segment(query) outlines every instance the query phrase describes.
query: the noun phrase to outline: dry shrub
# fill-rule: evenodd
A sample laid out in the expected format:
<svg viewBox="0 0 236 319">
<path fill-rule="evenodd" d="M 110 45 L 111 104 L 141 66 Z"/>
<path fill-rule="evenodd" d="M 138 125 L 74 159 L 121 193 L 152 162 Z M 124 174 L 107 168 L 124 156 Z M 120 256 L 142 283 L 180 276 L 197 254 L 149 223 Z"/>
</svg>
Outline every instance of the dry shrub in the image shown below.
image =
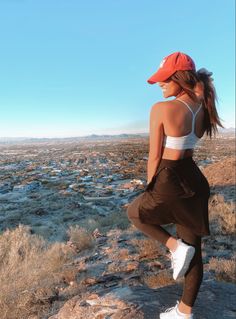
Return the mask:
<svg viewBox="0 0 236 319">
<path fill-rule="evenodd" d="M 113 212 L 115 211 L 111 212 L 106 216 L 100 216 L 98 215 L 93 218 L 87 218 L 86 220 L 82 221 L 80 225 L 91 233 L 96 229 L 98 229 L 102 232 L 105 232 L 111 229 L 117 228 L 122 230 L 127 229 L 130 224 L 130 223 L 125 212 L 122 211 L 118 212 Z"/>
<path fill-rule="evenodd" d="M 234 259 L 226 260 L 228 259 L 218 258 L 212 257 L 209 262 L 208 268 L 210 269 L 208 270 L 213 270 L 215 273 L 216 279 L 219 280 L 236 283 L 236 264 Z"/>
<path fill-rule="evenodd" d="M 77 225 L 73 226 L 70 226 L 67 232 L 67 233 L 69 237 L 69 242 L 74 246 L 77 251 L 78 252 L 79 252 L 87 248 L 89 248 L 93 246 L 93 238 L 92 236 L 86 229 L 81 227 Z"/>
<path fill-rule="evenodd" d="M 130 258 L 129 251 L 128 249 L 122 248 L 124 249 L 120 249 L 118 253 L 119 260 L 126 260 Z"/>
<path fill-rule="evenodd" d="M 123 230 L 128 228 L 130 226 L 130 222 L 125 212 L 123 211 L 119 211 L 121 212 L 112 212 L 106 216 L 105 217 L 101 217 L 98 221 L 99 223 L 101 228 L 118 228 Z"/>
<path fill-rule="evenodd" d="M 149 287 L 154 289 L 156 288 L 163 287 L 168 285 L 175 284 L 175 282 L 172 277 L 169 271 L 167 270 L 163 270 L 157 274 L 145 275 L 143 281 L 144 279 L 144 283 Z"/>
<path fill-rule="evenodd" d="M 156 255 L 163 255 L 163 251 L 161 247 L 160 246 L 159 242 L 155 241 L 157 240 L 147 239 L 131 239 L 130 242 L 133 245 L 137 247 L 138 247 L 139 251 L 140 259 L 144 259 L 155 258 L 158 256 Z"/>
<path fill-rule="evenodd" d="M 114 262 L 108 265 L 107 269 L 107 273 L 113 274 L 116 273 L 122 273 L 122 272 L 126 274 L 128 273 L 132 273 L 132 274 L 137 271 L 139 267 L 139 263 L 134 261 L 130 262 Z"/>
<path fill-rule="evenodd" d="M 83 221 L 82 220 L 80 224 L 82 228 L 88 229 L 86 230 L 90 233 L 91 233 L 96 229 L 100 228 L 100 226 L 99 221 L 96 220 L 92 218 L 87 218 L 87 219 Z"/>
<path fill-rule="evenodd" d="M 116 245 L 113 244 L 112 249 L 112 253 L 109 254 L 109 258 L 110 258 L 115 261 L 124 261 L 129 260 L 130 262 L 131 257 L 128 249 L 124 248 L 120 248 Z M 133 258 L 133 255 L 132 256 Z"/>
<path fill-rule="evenodd" d="M 31 315 L 35 314 L 40 316 L 44 313 L 48 311 L 51 302 L 57 298 L 57 292 L 53 287 L 61 280 L 61 272 L 64 264 L 70 260 L 72 256 L 70 248 L 64 244 L 60 243 L 49 244 L 40 237 L 36 235 L 31 235 L 29 227 L 20 225 L 19 227 L 13 230 L 8 230 L 0 235 L 0 280 L 1 284 L 0 295 L 0 307 L 1 319 L 10 319 L 27 318 Z"/>
<path fill-rule="evenodd" d="M 209 205 L 209 212 L 210 210 L 209 216 L 213 231 L 218 234 L 218 233 L 225 234 L 235 234 L 236 227 L 235 208 L 235 204 L 232 202 L 226 202 L 224 201 L 224 197 L 220 195 L 214 195 L 211 199 Z"/>
</svg>

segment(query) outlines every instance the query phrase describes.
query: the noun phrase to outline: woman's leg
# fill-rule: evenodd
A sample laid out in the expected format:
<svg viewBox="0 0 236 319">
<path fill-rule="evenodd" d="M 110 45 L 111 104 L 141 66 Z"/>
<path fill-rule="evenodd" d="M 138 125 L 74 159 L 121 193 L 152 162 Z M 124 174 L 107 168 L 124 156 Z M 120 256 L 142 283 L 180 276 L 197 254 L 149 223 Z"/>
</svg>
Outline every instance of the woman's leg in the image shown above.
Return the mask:
<svg viewBox="0 0 236 319">
<path fill-rule="evenodd" d="M 140 202 L 142 199 L 142 195 L 141 195 L 135 199 L 129 206 L 127 212 L 128 217 L 130 220 L 138 229 L 151 238 L 157 240 L 171 250 L 174 251 L 177 246 L 177 240 L 168 233 L 165 229 L 158 225 L 145 224 L 141 222 L 140 218 L 139 217 L 139 208 Z"/>
<path fill-rule="evenodd" d="M 178 307 L 181 312 L 186 313 L 191 313 L 192 308 L 197 297 L 198 292 L 202 281 L 203 275 L 203 266 L 201 248 L 201 237 L 193 234 L 189 228 L 180 225 L 176 225 L 177 237 L 182 239 L 185 243 L 191 245 L 195 247 L 195 254 L 191 262 L 188 270 L 185 275 L 184 287 L 182 296 L 181 301 Z"/>
<path fill-rule="evenodd" d="M 176 225 L 177 237 L 182 239 L 184 243 L 191 245 L 195 247 L 195 254 L 191 262 L 188 270 L 185 275 L 184 289 L 181 301 L 178 307 L 179 311 L 186 314 L 190 314 L 195 301 L 202 281 L 203 273 L 203 268 L 201 252 L 201 237 L 196 235 L 192 233 L 190 229 L 180 225 Z M 165 230 L 161 226 L 157 225 L 144 224 L 140 221 L 139 214 L 139 207 L 142 197 L 140 196 L 129 205 L 127 212 L 128 217 L 135 226 L 145 234 L 151 238 L 157 240 L 163 244 L 172 251 L 174 251 L 178 245 L 177 240 L 173 237 Z"/>
</svg>

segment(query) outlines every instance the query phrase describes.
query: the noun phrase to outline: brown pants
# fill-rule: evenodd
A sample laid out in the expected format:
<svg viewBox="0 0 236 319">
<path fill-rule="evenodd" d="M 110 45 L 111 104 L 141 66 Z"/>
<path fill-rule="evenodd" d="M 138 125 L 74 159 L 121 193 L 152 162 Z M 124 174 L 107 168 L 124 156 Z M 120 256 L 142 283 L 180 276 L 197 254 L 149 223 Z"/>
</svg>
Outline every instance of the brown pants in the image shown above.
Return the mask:
<svg viewBox="0 0 236 319">
<path fill-rule="evenodd" d="M 192 307 L 196 299 L 203 277 L 203 267 L 201 247 L 201 237 L 205 235 L 209 235 L 208 211 L 209 185 L 192 158 L 175 161 L 169 160 L 162 160 L 158 170 L 150 184 L 147 187 L 144 193 L 140 195 L 129 205 L 127 213 L 128 217 L 135 226 L 145 234 L 153 239 L 155 239 L 165 245 L 167 241 L 171 236 L 161 225 L 172 223 L 176 224 L 176 229 L 177 237 L 182 239 L 186 243 L 195 247 L 195 254 L 185 275 L 184 287 L 183 291 L 182 300 L 185 304 Z"/>
</svg>

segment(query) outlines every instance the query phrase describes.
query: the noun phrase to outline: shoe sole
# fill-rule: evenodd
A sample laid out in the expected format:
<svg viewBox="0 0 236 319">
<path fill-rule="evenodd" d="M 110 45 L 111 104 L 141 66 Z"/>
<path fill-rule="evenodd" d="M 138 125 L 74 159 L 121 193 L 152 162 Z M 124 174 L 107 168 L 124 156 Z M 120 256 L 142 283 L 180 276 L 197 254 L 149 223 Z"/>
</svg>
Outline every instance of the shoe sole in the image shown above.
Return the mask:
<svg viewBox="0 0 236 319">
<path fill-rule="evenodd" d="M 179 278 L 184 276 L 188 269 L 191 261 L 195 253 L 195 248 L 193 247 L 191 247 L 187 252 L 183 266 L 180 271 L 176 277 L 173 277 L 175 281 L 176 280 L 179 279 Z"/>
</svg>

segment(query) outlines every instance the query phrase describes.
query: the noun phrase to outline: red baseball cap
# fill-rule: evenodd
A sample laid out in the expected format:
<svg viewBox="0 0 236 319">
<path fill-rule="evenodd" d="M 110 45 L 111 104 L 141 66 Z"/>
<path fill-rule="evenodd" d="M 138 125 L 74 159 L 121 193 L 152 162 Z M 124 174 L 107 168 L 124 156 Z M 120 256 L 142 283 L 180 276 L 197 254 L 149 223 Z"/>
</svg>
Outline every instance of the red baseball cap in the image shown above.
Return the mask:
<svg viewBox="0 0 236 319">
<path fill-rule="evenodd" d="M 195 64 L 191 57 L 183 53 L 179 52 L 176 52 L 169 55 L 163 59 L 157 72 L 150 77 L 147 82 L 151 84 L 164 81 L 166 80 L 173 75 L 176 71 L 183 70 L 195 70 Z"/>
</svg>

